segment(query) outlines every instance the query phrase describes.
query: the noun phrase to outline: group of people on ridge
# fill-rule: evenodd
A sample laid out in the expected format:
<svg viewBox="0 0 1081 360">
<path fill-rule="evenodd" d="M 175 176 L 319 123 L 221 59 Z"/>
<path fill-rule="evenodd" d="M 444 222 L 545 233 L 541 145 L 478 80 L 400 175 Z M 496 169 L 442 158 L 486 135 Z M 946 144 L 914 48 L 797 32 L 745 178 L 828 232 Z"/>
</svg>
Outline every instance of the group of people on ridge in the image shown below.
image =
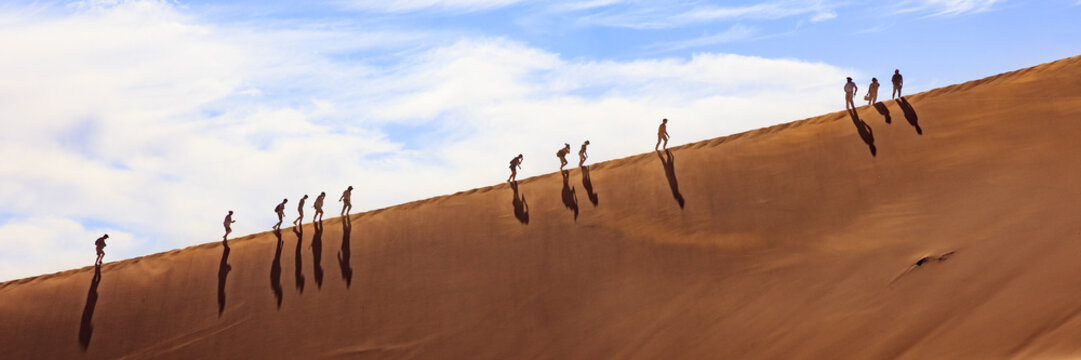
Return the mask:
<svg viewBox="0 0 1081 360">
<path fill-rule="evenodd" d="M 854 111 L 856 107 L 853 100 L 858 88 L 851 77 L 848 77 L 844 89 L 845 93 L 846 109 Z M 658 139 L 654 150 L 659 150 L 662 145 L 665 150 L 669 139 L 667 128 L 668 119 L 664 118 L 658 128 Z M 891 79 L 893 89 L 891 93 L 891 100 L 900 97 L 903 84 L 903 77 L 897 69 Z M 507 180 L 508 183 L 516 181 L 517 170 L 521 168 L 524 157 L 521 153 L 510 160 L 510 169 L 511 173 Z M 338 201 L 343 203 L 341 216 L 348 214 L 351 209 L 351 193 L 354 187 L 350 186 L 343 192 Z M 104 255 L 105 240 L 109 238 L 107 233 L 95 241 L 97 257 L 94 266 L 101 266 Z M 313 207 L 315 211 L 312 222 L 323 220 L 323 202 L 326 195 L 324 191 L 314 201 Z M 877 103 L 877 93 L 879 86 L 877 78 L 872 78 L 868 91 L 864 98 L 871 105 Z M 566 142 L 563 147 L 558 150 L 556 155 L 560 162 L 560 172 L 568 163 L 566 157 L 571 150 L 571 146 Z M 284 208 L 289 199 L 284 199 L 273 209 L 278 216 L 278 222 L 273 226 L 273 230 L 279 230 L 284 217 Z M 223 243 L 227 240 L 227 236 L 231 233 L 231 224 L 236 222 L 232 217 L 234 212 L 230 209 L 224 220 L 225 233 L 222 239 Z M 302 223 L 304 206 L 309 195 L 305 194 L 299 201 L 298 208 L 298 216 L 292 223 L 298 226 Z M 588 157 L 587 151 L 590 141 L 586 140 L 581 146 L 579 152 L 579 167 L 583 166 Z"/>
<path fill-rule="evenodd" d="M 857 107 L 854 104 L 853 99 L 858 90 L 858 88 L 851 77 L 848 77 L 844 88 L 846 95 L 846 110 L 853 110 Z M 903 76 L 899 73 L 899 69 L 896 69 L 894 74 L 891 79 L 893 85 L 893 89 L 891 93 L 891 100 L 901 96 L 901 91 L 903 84 Z M 868 87 L 868 91 L 863 100 L 868 101 L 868 106 L 877 103 L 877 93 L 879 86 L 877 78 L 873 78 Z"/>
<path fill-rule="evenodd" d="M 664 118 L 658 129 L 658 140 L 654 150 L 659 149 L 663 141 L 664 148 L 667 149 L 667 144 L 669 137 L 667 130 L 667 124 L 668 120 Z M 506 182 L 512 182 L 516 181 L 517 170 L 521 169 L 521 165 L 524 159 L 523 154 L 519 154 L 510 160 L 510 169 L 511 173 Z M 570 144 L 566 143 L 556 152 L 556 156 L 560 161 L 560 171 L 563 171 L 568 162 L 565 158 L 571 150 Z M 586 140 L 581 146 L 578 153 L 579 157 L 579 167 L 583 166 L 585 161 L 588 159 L 587 148 L 590 144 L 590 140 Z"/>
<path fill-rule="evenodd" d="M 321 192 L 319 196 L 315 199 L 313 206 L 315 213 L 312 218 L 312 222 L 322 221 L 324 212 L 322 208 L 326 194 L 325 192 Z M 348 186 L 341 196 L 338 201 L 343 202 L 343 206 L 340 215 L 343 216 L 349 213 L 351 209 L 351 193 L 354 187 Z M 281 225 L 284 218 L 285 204 L 289 201 L 286 197 L 282 202 L 277 205 L 274 210 L 278 217 L 278 221 L 273 227 L 274 230 L 280 230 Z M 300 200 L 297 208 L 298 216 L 292 223 L 297 226 L 302 224 L 304 216 L 304 205 L 309 196 L 305 193 Z M 229 226 L 231 219 L 232 211 L 229 211 L 225 224 L 226 234 L 223 238 L 223 242 L 230 231 Z"/>
</svg>

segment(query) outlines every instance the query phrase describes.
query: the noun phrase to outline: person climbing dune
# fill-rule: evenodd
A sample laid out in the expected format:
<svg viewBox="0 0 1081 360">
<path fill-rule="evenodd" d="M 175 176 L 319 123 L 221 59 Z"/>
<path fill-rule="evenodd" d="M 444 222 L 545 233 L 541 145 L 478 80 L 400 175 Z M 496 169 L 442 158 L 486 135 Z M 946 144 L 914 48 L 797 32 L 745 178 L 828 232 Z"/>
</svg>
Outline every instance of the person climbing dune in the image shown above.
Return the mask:
<svg viewBox="0 0 1081 360">
<path fill-rule="evenodd" d="M 654 150 L 658 150 L 663 139 L 664 149 L 667 149 L 667 144 L 669 139 L 669 135 L 667 131 L 667 123 L 668 121 L 665 117 L 658 129 L 658 140 Z"/>
<path fill-rule="evenodd" d="M 851 77 L 848 77 L 846 83 L 844 87 L 845 95 L 845 102 L 846 110 L 855 110 L 856 106 L 854 105 L 853 98 L 858 91 L 858 88 Z"/>
<path fill-rule="evenodd" d="M 584 163 L 587 159 L 588 157 L 587 150 L 587 146 L 590 145 L 590 141 L 586 140 L 581 146 L 579 153 L 578 153 L 580 158 L 579 167 L 582 167 Z"/>
<path fill-rule="evenodd" d="M 231 232 L 231 224 L 236 222 L 232 218 L 232 216 L 234 212 L 231 210 L 229 210 L 227 215 L 224 220 L 223 224 L 225 229 L 225 233 L 223 236 L 223 242 L 227 241 L 227 237 Z"/>
<path fill-rule="evenodd" d="M 313 206 L 315 210 L 315 215 L 314 213 L 312 222 L 316 222 L 316 218 L 318 217 L 319 221 L 322 221 L 323 215 L 323 206 L 324 200 L 326 195 L 325 192 L 321 192 L 314 202 Z"/>
<path fill-rule="evenodd" d="M 104 256 L 105 255 L 104 250 L 106 246 L 106 242 L 105 240 L 109 238 L 109 234 L 105 234 L 99 238 L 95 241 L 96 251 L 97 257 L 95 261 L 95 266 L 99 266 L 102 265 Z"/>
<path fill-rule="evenodd" d="M 343 202 L 343 208 L 342 206 L 341 216 L 348 214 L 351 209 L 351 192 L 353 189 L 352 185 L 348 187 L 343 193 L 338 202 Z"/>
<path fill-rule="evenodd" d="M 868 101 L 868 105 L 874 105 L 877 101 L 877 93 L 880 85 L 877 80 L 877 78 L 872 78 L 872 80 L 868 87 L 868 92 L 864 99 Z"/>
<path fill-rule="evenodd" d="M 561 163 L 560 170 L 561 171 L 562 171 L 567 163 L 566 156 L 569 153 L 570 149 L 570 145 L 566 143 L 564 147 L 557 151 L 556 155 L 559 159 Z"/>
<path fill-rule="evenodd" d="M 277 213 L 278 219 L 279 219 L 277 223 L 272 229 L 279 230 L 284 217 L 284 212 L 285 204 L 287 203 L 287 199 L 283 199 L 283 201 L 274 208 L 276 215 Z"/>
<path fill-rule="evenodd" d="M 895 69 L 895 73 L 891 79 L 893 85 L 893 89 L 891 93 L 891 99 L 895 99 L 902 96 L 901 92 L 903 85 L 903 76 L 899 73 L 899 69 Z"/>
<path fill-rule="evenodd" d="M 306 194 L 299 200 L 298 209 L 298 218 L 292 223 L 295 225 L 301 225 L 304 214 L 303 216 L 303 211 L 305 200 L 308 199 L 308 195 Z"/>
<path fill-rule="evenodd" d="M 511 173 L 507 181 L 509 183 L 516 180 L 517 169 L 521 169 L 521 164 L 524 158 L 523 154 L 519 154 L 510 161 L 510 167 Z"/>
</svg>

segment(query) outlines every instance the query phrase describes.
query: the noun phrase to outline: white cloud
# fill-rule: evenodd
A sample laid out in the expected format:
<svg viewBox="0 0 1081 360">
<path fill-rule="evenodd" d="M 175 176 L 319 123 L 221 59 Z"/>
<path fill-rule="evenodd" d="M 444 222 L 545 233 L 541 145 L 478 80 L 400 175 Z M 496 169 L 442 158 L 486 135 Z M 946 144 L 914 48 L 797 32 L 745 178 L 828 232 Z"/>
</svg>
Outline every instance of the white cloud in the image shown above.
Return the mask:
<svg viewBox="0 0 1081 360">
<path fill-rule="evenodd" d="M 73 220 L 53 217 L 37 217 L 33 218 L 12 220 L 0 226 L 0 249 L 4 249 L 0 256 L 0 279 L 12 279 L 31 276 L 85 266 L 92 265 L 96 257 L 94 241 L 103 234 L 107 233 L 110 237 L 107 241 L 105 262 L 110 262 L 137 255 L 129 250 L 137 247 L 136 239 L 129 233 L 107 228 L 88 229 Z"/>
<path fill-rule="evenodd" d="M 651 45 L 647 48 L 654 48 L 669 51 L 731 42 L 750 39 L 757 31 L 753 28 L 738 24 L 721 33 L 702 36 L 697 38 L 661 43 Z"/>
<path fill-rule="evenodd" d="M 578 1 L 556 2 L 551 5 L 551 10 L 563 12 L 579 11 L 600 8 L 622 3 L 625 0 L 587 0 L 583 1 Z"/>
<path fill-rule="evenodd" d="M 837 17 L 837 13 L 831 10 L 826 11 L 822 11 L 813 16 L 811 19 L 812 22 L 817 22 L 824 21 L 836 18 Z"/>
<path fill-rule="evenodd" d="M 517 3 L 523 0 L 395 0 L 391 1 L 381 0 L 343 0 L 342 4 L 352 8 L 373 11 L 394 13 L 433 9 L 459 11 L 473 11 L 503 7 Z"/>
<path fill-rule="evenodd" d="M 581 17 L 580 22 L 589 25 L 643 29 L 663 29 L 703 23 L 744 20 L 770 20 L 810 14 L 813 21 L 821 21 L 835 18 L 836 14 L 833 9 L 840 5 L 818 0 L 774 0 L 747 5 L 732 6 L 700 5 L 694 2 L 664 1 L 647 1 L 630 3 L 620 8 L 603 11 Z"/>
<path fill-rule="evenodd" d="M 996 4 L 1004 2 L 1004 0 L 907 0 L 898 3 L 895 5 L 897 13 L 926 12 L 930 12 L 932 16 L 952 16 L 989 11 Z"/>
<path fill-rule="evenodd" d="M 80 246 L 107 231 L 118 240 L 110 245 L 110 260 L 218 240 L 225 211 L 236 210 L 235 236 L 268 230 L 276 219 L 271 210 L 281 198 L 328 192 L 328 214 L 336 214 L 339 191 L 352 184 L 358 211 L 501 182 L 507 176 L 505 164 L 513 154 L 526 153 L 524 177 L 550 172 L 559 166 L 553 154 L 560 144 L 591 139 L 591 158 L 600 161 L 651 150 L 658 119 L 669 117 L 675 145 L 806 117 L 838 107 L 836 91 L 846 72 L 827 64 L 720 54 L 700 54 L 688 59 L 671 58 L 599 62 L 573 59 L 505 39 L 467 38 L 429 48 L 393 44 L 423 35 L 336 27 L 322 28 L 262 28 L 256 25 L 222 26 L 208 25 L 165 2 L 133 1 L 89 6 L 64 15 L 12 16 L 0 13 L 0 78 L 0 126 L 0 201 L 14 218 L 0 227 L 0 262 L 36 273 L 56 271 L 93 261 Z M 365 56 L 337 57 L 371 50 L 394 55 L 367 62 Z M 0 279 L 10 279 L 31 273 L 0 267 Z M 59 248 L 78 249 L 65 256 L 49 256 Z M 406 135 L 394 133 L 396 127 L 409 129 Z"/>
</svg>

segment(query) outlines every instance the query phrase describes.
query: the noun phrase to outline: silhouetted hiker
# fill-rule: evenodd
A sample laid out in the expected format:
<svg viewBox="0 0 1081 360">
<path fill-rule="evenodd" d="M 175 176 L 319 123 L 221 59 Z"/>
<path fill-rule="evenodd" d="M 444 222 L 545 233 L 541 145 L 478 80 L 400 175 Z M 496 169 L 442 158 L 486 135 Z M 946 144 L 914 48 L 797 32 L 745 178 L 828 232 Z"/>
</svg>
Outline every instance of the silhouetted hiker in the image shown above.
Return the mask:
<svg viewBox="0 0 1081 360">
<path fill-rule="evenodd" d="M 293 227 L 293 233 L 297 236 L 297 241 L 295 249 L 295 275 L 296 287 L 299 292 L 303 293 L 305 283 L 305 279 L 303 275 L 302 264 L 302 259 L 303 227 Z"/>
<path fill-rule="evenodd" d="M 847 82 L 844 87 L 845 95 L 846 106 L 846 110 L 849 109 L 855 110 L 856 106 L 854 105 L 853 98 L 858 90 L 857 85 L 853 81 L 851 77 L 847 77 Z"/>
<path fill-rule="evenodd" d="M 674 198 L 682 210 L 684 208 L 685 200 L 678 187 L 678 181 L 674 166 L 674 156 L 672 152 L 666 149 L 663 154 L 659 151 L 657 151 L 658 156 L 662 162 L 671 191 Z"/>
<path fill-rule="evenodd" d="M 96 251 L 97 257 L 95 262 L 95 266 L 101 266 L 103 258 L 105 254 L 103 250 L 106 246 L 105 240 L 109 238 L 108 234 L 104 234 L 103 236 L 99 238 L 95 241 Z"/>
<path fill-rule="evenodd" d="M 281 284 L 281 274 L 282 270 L 281 263 L 281 256 L 283 248 L 283 242 L 280 230 L 274 230 L 273 233 L 277 240 L 276 247 L 276 252 L 272 264 L 270 278 L 271 286 L 276 298 L 278 308 L 280 309 L 283 298 L 283 292 Z"/>
<path fill-rule="evenodd" d="M 92 320 L 98 298 L 98 289 L 101 279 L 101 270 L 100 266 L 95 266 L 94 273 L 91 285 L 89 289 L 84 309 L 80 326 L 79 341 L 81 348 L 84 353 L 87 351 L 93 332 L 93 328 Z"/>
<path fill-rule="evenodd" d="M 527 225 L 529 221 L 529 210 L 524 193 L 520 195 L 519 192 L 518 183 L 515 181 L 510 183 L 510 187 L 512 188 L 514 197 L 512 201 L 515 216 L 522 224 Z"/>
<path fill-rule="evenodd" d="M 582 177 L 582 182 L 583 186 L 587 192 L 587 196 L 595 208 L 598 204 L 599 199 L 597 193 L 595 193 L 593 187 L 590 174 L 589 167 L 583 166 L 580 169 Z"/>
<path fill-rule="evenodd" d="M 223 224 L 225 229 L 225 233 L 223 236 L 223 242 L 226 241 L 227 237 L 231 232 L 231 224 L 236 222 L 232 218 L 233 212 L 234 211 L 230 210 L 224 220 Z"/>
<path fill-rule="evenodd" d="M 342 216 L 346 215 L 351 209 L 351 192 L 354 188 L 350 185 L 343 193 L 338 202 L 344 202 L 342 210 L 341 215 Z"/>
<path fill-rule="evenodd" d="M 570 145 L 566 143 L 565 142 L 565 146 L 559 150 L 558 150 L 556 154 L 560 161 L 561 162 L 560 171 L 562 171 L 567 163 L 567 161 L 565 158 L 568 153 L 569 153 L 570 149 Z"/>
<path fill-rule="evenodd" d="M 293 223 L 294 225 L 298 225 L 302 223 L 303 215 L 303 210 L 305 201 L 308 197 L 307 193 L 299 200 L 298 209 L 298 213 L 299 213 L 298 217 Z"/>
<path fill-rule="evenodd" d="M 563 203 L 567 209 L 572 210 L 576 222 L 579 212 L 578 202 L 576 194 L 576 188 L 569 186 L 569 171 L 561 171 L 563 183 L 562 192 L 561 194 Z"/>
<path fill-rule="evenodd" d="M 877 102 L 877 92 L 880 84 L 878 83 L 876 78 L 872 78 L 872 80 L 868 88 L 868 92 L 864 100 L 868 100 L 868 105 L 871 105 Z"/>
<path fill-rule="evenodd" d="M 314 213 L 312 222 L 315 222 L 317 216 L 319 219 L 319 221 L 322 221 L 323 215 L 323 208 L 322 210 L 324 200 L 326 195 L 325 192 L 321 192 L 319 196 L 316 199 L 314 203 L 315 215 Z"/>
<path fill-rule="evenodd" d="M 669 137 L 666 126 L 668 120 L 666 119 L 662 119 L 662 123 L 658 129 L 658 141 L 655 147 L 656 151 L 660 146 L 663 139 L 664 144 L 664 148 L 667 149 L 667 144 Z"/>
<path fill-rule="evenodd" d="M 524 158 L 522 154 L 518 154 L 517 156 L 513 158 L 510 162 L 510 167 L 511 173 L 507 181 L 509 183 L 516 180 L 516 169 L 521 168 L 521 164 Z"/>
<path fill-rule="evenodd" d="M 228 273 L 231 271 L 231 266 L 228 262 L 228 258 L 231 250 L 227 243 L 223 242 L 223 251 L 219 267 L 218 280 L 218 298 L 219 318 L 222 314 L 226 303 L 226 294 L 225 290 Z"/>
<path fill-rule="evenodd" d="M 281 228 L 280 227 L 280 226 L 283 220 L 285 204 L 287 203 L 287 199 L 283 199 L 283 202 L 277 205 L 274 210 L 278 216 L 279 220 L 277 224 L 272 228 L 276 230 Z"/>
<path fill-rule="evenodd" d="M 579 154 L 580 160 L 579 167 L 582 167 L 584 163 L 588 157 L 587 152 L 587 146 L 591 144 L 590 143 L 587 139 L 582 145 L 578 154 Z"/>
<path fill-rule="evenodd" d="M 901 96 L 901 94 L 903 83 L 903 76 L 899 73 L 899 69 L 895 69 L 895 73 L 892 77 L 893 90 L 891 93 L 891 99 L 896 98 Z"/>
</svg>

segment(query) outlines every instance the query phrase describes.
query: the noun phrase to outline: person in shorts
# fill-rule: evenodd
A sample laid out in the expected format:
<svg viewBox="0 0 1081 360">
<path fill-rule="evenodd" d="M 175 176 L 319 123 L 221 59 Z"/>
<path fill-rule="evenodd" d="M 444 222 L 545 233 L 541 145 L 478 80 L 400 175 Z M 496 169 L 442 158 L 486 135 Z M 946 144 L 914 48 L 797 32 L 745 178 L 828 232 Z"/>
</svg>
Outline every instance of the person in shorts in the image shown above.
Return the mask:
<svg viewBox="0 0 1081 360">
<path fill-rule="evenodd" d="M 95 261 L 95 266 L 100 266 L 103 262 L 103 258 L 105 254 L 104 251 L 106 244 L 105 240 L 109 238 L 108 234 L 104 234 L 103 236 L 99 238 L 95 241 L 96 251 L 97 257 Z"/>
</svg>

